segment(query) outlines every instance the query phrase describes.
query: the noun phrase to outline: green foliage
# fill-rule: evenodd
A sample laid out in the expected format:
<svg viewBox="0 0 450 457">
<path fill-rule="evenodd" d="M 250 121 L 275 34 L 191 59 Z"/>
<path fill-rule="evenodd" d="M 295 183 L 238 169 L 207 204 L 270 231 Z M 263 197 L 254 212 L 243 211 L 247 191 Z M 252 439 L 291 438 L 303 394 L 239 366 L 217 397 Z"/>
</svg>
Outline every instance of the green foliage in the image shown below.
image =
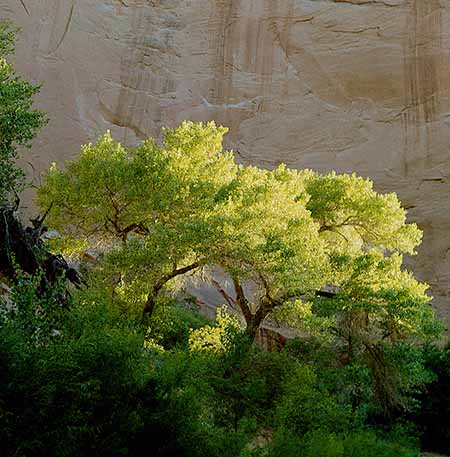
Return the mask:
<svg viewBox="0 0 450 457">
<path fill-rule="evenodd" d="M 297 436 L 290 434 L 278 434 L 275 438 L 275 445 L 270 457 L 292 456 L 305 457 L 419 457 L 418 451 L 412 448 L 384 440 L 380 438 L 373 432 L 354 432 L 342 434 L 329 433 L 320 430 L 306 434 L 302 439 Z"/>
<path fill-rule="evenodd" d="M 320 224 L 321 230 L 325 238 L 336 252 L 346 252 L 351 248 L 360 251 L 365 247 L 372 246 L 384 250 L 405 252 L 413 254 L 415 249 L 421 242 L 422 234 L 415 224 L 406 224 L 406 212 L 401 206 L 396 194 L 380 194 L 373 190 L 373 184 L 371 180 L 362 178 L 355 175 L 338 175 L 334 173 L 323 175 L 307 171 L 306 180 L 306 189 L 311 198 L 307 206 L 315 220 Z"/>
<path fill-rule="evenodd" d="M 216 315 L 216 324 L 213 326 L 209 325 L 194 330 L 192 329 L 189 336 L 189 349 L 194 352 L 207 352 L 224 353 L 230 350 L 236 335 L 241 331 L 241 326 L 237 317 L 229 314 L 225 305 L 220 308 L 217 308 Z"/>
<path fill-rule="evenodd" d="M 422 339 L 433 339 L 440 335 L 440 325 L 435 319 L 433 310 L 429 304 L 430 298 L 426 295 L 427 285 L 420 283 L 413 278 L 412 274 L 401 269 L 402 261 L 402 256 L 397 254 L 386 256 L 373 250 L 367 253 L 359 255 L 353 258 L 340 256 L 339 262 L 335 262 L 334 266 L 340 270 L 340 291 L 336 298 L 331 301 L 327 300 L 316 301 L 316 309 L 326 313 L 331 311 L 332 314 L 345 313 L 350 319 L 349 324 L 356 324 L 358 317 L 368 317 L 364 326 L 362 322 L 354 326 L 352 337 L 366 342 L 387 339 L 394 341 L 401 339 L 415 337 Z M 348 323 L 342 318 L 341 323 L 343 332 L 351 332 L 344 326 Z M 326 309 L 326 305 L 334 307 Z"/>
<path fill-rule="evenodd" d="M 154 374 L 156 379 L 157 393 L 159 404 L 159 419 L 165 427 L 171 428 L 176 447 L 184 450 L 184 455 L 192 456 L 203 455 L 217 456 L 222 455 L 231 456 L 239 455 L 239 450 L 245 443 L 243 434 L 234 432 L 217 421 L 214 393 L 208 379 L 215 370 L 210 360 L 205 357 L 177 351 L 172 353 L 167 353 Z"/>
<path fill-rule="evenodd" d="M 284 349 L 290 358 L 314 368 L 317 379 L 316 383 L 333 397 L 338 405 L 343 405 L 347 408 L 351 408 L 351 413 L 348 418 L 356 426 L 360 426 L 366 422 L 374 407 L 374 380 L 371 370 L 364 361 L 354 361 L 350 364 L 343 363 L 342 356 L 333 344 L 335 342 L 319 337 L 313 337 L 308 339 L 300 338 L 289 341 Z"/>
<path fill-rule="evenodd" d="M 282 427 L 291 432 L 297 435 L 302 436 L 310 431 L 319 430 L 330 432 L 343 432 L 351 426 L 351 410 L 348 405 L 339 404 L 328 391 L 320 386 L 316 375 L 312 369 L 303 365 L 298 365 L 293 376 L 292 375 L 286 383 L 283 397 L 278 409 L 278 420 Z"/>
<path fill-rule="evenodd" d="M 159 146 L 151 138 L 135 149 L 125 149 L 107 133 L 94 145 L 84 146 L 77 160 L 67 164 L 64 171 L 52 166 L 39 193 L 38 203 L 43 209 L 53 205 L 47 220 L 63 235 L 70 238 L 84 237 L 93 248 L 106 250 L 105 271 L 111 276 L 118 275 L 128 294 L 139 291 L 137 299 L 148 298 L 147 307 L 150 312 L 161 289 L 173 278 L 205 266 L 210 255 L 210 246 L 216 245 L 221 236 L 215 209 L 219 203 L 216 198 L 233 177 L 236 169 L 231 153 L 222 151 L 222 137 L 226 130 L 211 123 L 205 125 L 185 122 L 178 129 L 165 129 L 163 145 Z"/>
<path fill-rule="evenodd" d="M 62 281 L 47 289 L 43 280 L 43 273 L 41 272 L 32 277 L 18 271 L 16 281 L 12 287 L 8 299 L 0 299 L 0 325 L 13 325 L 27 334 L 36 345 L 45 345 L 48 341 L 59 334 L 59 329 L 64 321 L 64 306 L 61 302 L 61 299 L 64 295 L 66 284 Z"/>
<path fill-rule="evenodd" d="M 334 299 L 316 298 L 313 308 L 315 314 L 335 321 L 329 327 L 335 336 L 333 345 L 341 350 L 345 363 L 364 364 L 371 369 L 378 406 L 388 415 L 399 409 L 408 408 L 409 400 L 402 394 L 411 390 L 411 386 L 423 384 L 427 380 L 419 356 L 408 357 L 408 351 L 413 351 L 414 346 L 422 342 L 433 341 L 441 334 L 442 324 L 435 319 L 434 311 L 429 303 L 430 298 L 425 293 L 427 286 L 416 281 L 410 273 L 401 269 L 402 259 L 400 255 L 395 253 L 388 257 L 373 251 L 344 260 L 339 266 L 341 270 L 341 289 Z M 403 352 L 402 356 L 395 355 Z"/>
<path fill-rule="evenodd" d="M 159 304 L 156 308 L 151 320 L 149 321 L 146 335 L 146 339 L 150 340 L 166 349 L 181 348 L 187 348 L 190 343 L 191 334 L 204 328 L 211 322 L 196 311 L 187 309 L 177 303 L 169 302 Z"/>
<path fill-rule="evenodd" d="M 248 341 L 238 334 L 227 352 L 165 352 L 155 371 L 158 398 L 164 413 L 160 414 L 165 424 L 172 427 L 177 438 L 177 445 L 190 455 L 194 456 L 201 455 L 250 455 L 250 445 L 261 430 L 273 424 L 273 413 L 275 404 L 280 398 L 283 381 L 290 370 L 289 360 L 283 355 L 275 353 L 266 353 L 253 348 L 249 351 Z"/>
<path fill-rule="evenodd" d="M 318 385 L 325 389 L 341 405 L 345 405 L 351 407 L 351 420 L 353 424 L 358 426 L 371 421 L 380 422 L 391 425 L 395 419 L 409 411 L 416 411 L 419 405 L 417 397 L 427 384 L 433 380 L 433 374 L 426 365 L 426 359 L 423 355 L 420 347 L 403 342 L 397 342 L 369 349 L 375 353 L 357 356 L 349 363 L 346 352 L 341 352 L 343 348 L 335 345 L 335 341 L 324 340 L 318 336 L 307 340 L 301 339 L 289 341 L 284 350 L 292 359 L 308 365 L 314 367 Z M 384 417 L 386 405 L 396 406 L 390 413 L 394 415 L 388 420 Z"/>
<path fill-rule="evenodd" d="M 58 456 L 91 455 L 121 455 L 139 430 L 143 428 L 141 413 L 141 397 L 149 378 L 148 362 L 142 350 L 143 336 L 132 327 L 118 320 L 102 304 L 83 300 L 66 313 L 65 323 L 58 329 L 60 333 L 42 344 L 36 344 L 33 332 L 11 320 L 3 324 L 0 328 L 2 343 L 0 354 L 0 402 L 2 408 L 0 433 L 4 455 L 50 455 Z"/>
<path fill-rule="evenodd" d="M 426 359 L 421 348 L 413 345 L 402 342 L 399 342 L 394 344 L 386 345 L 384 351 L 386 362 L 385 370 L 389 373 L 388 383 L 394 391 L 394 395 L 398 396 L 398 400 L 401 406 L 404 411 L 415 411 L 419 407 L 419 403 L 415 397 L 434 379 L 434 373 L 426 366 Z"/>
<path fill-rule="evenodd" d="M 444 454 L 450 454 L 450 346 L 448 343 L 445 349 L 430 345 L 423 348 L 423 356 L 426 368 L 431 371 L 433 377 L 423 390 L 417 393 L 415 397 L 421 407 L 416 408 L 409 417 L 417 426 L 421 437 L 421 442 L 424 449 Z"/>
<path fill-rule="evenodd" d="M 309 457 L 344 457 L 344 446 L 339 437 L 334 434 L 319 432 L 308 433 L 303 440 L 302 452 L 302 456 Z"/>
<path fill-rule="evenodd" d="M 360 433 L 353 433 L 346 436 L 343 441 L 344 447 L 344 456 L 353 457 L 394 457 L 398 456 L 405 457 L 419 457 L 419 454 L 417 450 L 408 448 L 400 444 L 390 442 L 382 440 L 373 433 L 368 432 Z"/>
<path fill-rule="evenodd" d="M 228 351 L 219 356 L 216 360 L 217 370 L 210 379 L 214 392 L 215 400 L 220 409 L 222 417 L 221 421 L 238 432 L 242 427 L 250 432 L 255 433 L 262 428 L 270 427 L 274 422 L 274 412 L 275 406 L 280 400 L 285 379 L 289 376 L 294 368 L 285 355 L 276 353 L 269 353 L 253 348 L 249 349 L 249 341 L 247 336 L 237 332 Z"/>
<path fill-rule="evenodd" d="M 24 179 L 24 172 L 14 163 L 18 155 L 17 146 L 29 146 L 31 141 L 46 122 L 43 112 L 32 109 L 32 97 L 39 91 L 39 87 L 29 83 L 16 74 L 12 66 L 5 59 L 14 52 L 16 31 L 9 22 L 2 22 L 0 26 L 0 203 L 5 203 L 13 192 L 22 190 Z"/>
</svg>

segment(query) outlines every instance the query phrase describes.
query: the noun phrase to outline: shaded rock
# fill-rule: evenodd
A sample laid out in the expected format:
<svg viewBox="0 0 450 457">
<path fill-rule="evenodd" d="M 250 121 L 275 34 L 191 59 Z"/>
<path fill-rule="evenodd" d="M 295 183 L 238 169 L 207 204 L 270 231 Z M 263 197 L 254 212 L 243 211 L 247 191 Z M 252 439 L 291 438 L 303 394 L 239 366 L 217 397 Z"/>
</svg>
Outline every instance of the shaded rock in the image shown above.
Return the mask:
<svg viewBox="0 0 450 457">
<path fill-rule="evenodd" d="M 84 282 L 78 272 L 67 264 L 66 260 L 60 255 L 51 253 L 46 247 L 41 237 L 47 230 L 42 224 L 43 220 L 34 219 L 33 226 L 24 227 L 16 215 L 14 208 L 3 206 L 0 210 L 0 273 L 8 282 L 14 282 L 20 273 L 24 272 L 33 275 L 42 274 L 40 285 L 37 294 L 45 294 L 48 289 L 57 284 L 59 280 L 64 279 L 79 288 Z M 8 292 L 7 285 L 2 285 L 2 291 Z M 63 295 L 62 300 L 66 299 L 67 295 Z"/>
</svg>

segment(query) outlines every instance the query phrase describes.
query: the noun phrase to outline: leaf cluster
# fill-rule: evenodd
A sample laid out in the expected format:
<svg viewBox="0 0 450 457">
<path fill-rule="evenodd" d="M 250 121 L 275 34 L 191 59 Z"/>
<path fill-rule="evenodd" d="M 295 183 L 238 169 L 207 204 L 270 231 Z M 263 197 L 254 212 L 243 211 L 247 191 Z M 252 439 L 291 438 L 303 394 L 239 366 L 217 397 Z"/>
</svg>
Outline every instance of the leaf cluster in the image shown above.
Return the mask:
<svg viewBox="0 0 450 457">
<path fill-rule="evenodd" d="M 5 59 L 14 52 L 16 31 L 9 22 L 1 22 L 0 27 L 0 202 L 5 203 L 10 197 L 12 193 L 20 191 L 24 183 L 24 173 L 15 163 L 18 153 L 18 146 L 24 146 L 29 147 L 32 140 L 38 132 L 46 123 L 45 115 L 41 112 L 32 108 L 34 95 L 39 92 L 40 87 L 32 84 L 23 79 L 15 73 L 13 66 Z"/>
</svg>

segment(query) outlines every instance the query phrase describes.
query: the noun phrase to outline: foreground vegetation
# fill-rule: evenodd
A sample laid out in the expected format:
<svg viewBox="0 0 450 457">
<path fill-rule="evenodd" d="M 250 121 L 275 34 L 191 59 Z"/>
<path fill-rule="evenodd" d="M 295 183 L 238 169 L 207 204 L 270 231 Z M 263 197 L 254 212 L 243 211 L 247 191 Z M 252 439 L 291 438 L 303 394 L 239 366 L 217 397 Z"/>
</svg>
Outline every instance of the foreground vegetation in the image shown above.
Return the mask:
<svg viewBox="0 0 450 457">
<path fill-rule="evenodd" d="M 165 130 L 162 143 L 150 139 L 135 148 L 124 148 L 107 133 L 94 144 L 85 145 L 77 158 L 60 169 L 55 165 L 48 171 L 38 192 L 38 204 L 58 236 L 45 242 L 45 248 L 71 256 L 84 275 L 85 286 L 76 290 L 69 285 L 67 269 L 43 281 L 44 272 L 25 273 L 16 262 L 15 272 L 8 277 L 10 292 L 3 297 L 0 308 L 0 442 L 5 456 L 299 456 L 350 457 L 418 456 L 420 447 L 450 453 L 450 350 L 437 347 L 443 327 L 434 317 L 426 287 L 403 268 L 403 254 L 413 255 L 423 236 L 415 224 L 406 223 L 406 213 L 395 194 L 381 195 L 374 190 L 371 181 L 352 175 L 320 174 L 307 170 L 291 170 L 283 166 L 271 171 L 237 165 L 232 154 L 221 147 L 225 128 L 186 122 L 177 128 Z M 19 145 L 26 144 L 45 123 L 43 114 L 32 110 L 31 97 L 39 89 L 15 77 L 13 68 L 1 60 L 0 100 L 6 100 L 0 113 L 0 159 L 6 164 L 0 177 L 0 199 L 5 207 L 13 203 L 24 182 L 23 175 L 14 163 Z M 187 279 L 213 283 L 228 305 L 218 309 L 216 322 L 209 322 L 198 311 L 195 299 L 187 300 L 179 288 Z M 270 320 L 298 332 L 279 352 L 267 352 L 255 344 L 260 328 Z M 0 27 L 0 59 L 13 49 L 14 33 L 8 25 Z M 14 265 L 12 235 L 6 230 L 1 253 Z M 40 238 L 33 255 L 42 257 L 43 242 Z M 34 231 L 44 232 L 41 218 Z"/>
<path fill-rule="evenodd" d="M 449 400 L 448 384 L 450 351 L 431 347 L 414 348 L 404 345 L 392 351 L 409 377 L 402 392 L 405 408 L 389 418 L 383 415 L 374 390 L 375 378 L 362 359 L 343 366 L 333 342 L 318 338 L 291 340 L 281 352 L 267 352 L 249 345 L 245 336 L 223 312 L 216 324 L 211 324 L 197 313 L 170 302 L 158 304 L 149 326 L 143 327 L 137 315 L 134 320 L 93 286 L 75 295 L 70 310 L 62 310 L 51 294 L 37 303 L 34 288 L 27 278 L 19 283 L 13 295 L 17 308 L 13 318 L 3 320 L 0 333 L 2 343 L 0 354 L 0 434 L 4 455 L 25 455 L 74 456 L 78 455 L 233 456 L 416 456 L 419 441 L 448 452 L 449 434 L 448 408 Z"/>
</svg>

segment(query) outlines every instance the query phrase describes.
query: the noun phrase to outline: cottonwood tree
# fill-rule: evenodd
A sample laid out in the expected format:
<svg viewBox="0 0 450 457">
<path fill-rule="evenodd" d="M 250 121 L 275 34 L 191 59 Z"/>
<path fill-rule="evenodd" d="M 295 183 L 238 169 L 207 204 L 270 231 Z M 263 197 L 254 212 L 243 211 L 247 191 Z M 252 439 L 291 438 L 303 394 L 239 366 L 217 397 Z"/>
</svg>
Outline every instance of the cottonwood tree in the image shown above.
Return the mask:
<svg viewBox="0 0 450 457">
<path fill-rule="evenodd" d="M 427 381 L 427 376 L 421 367 L 420 356 L 414 355 L 414 347 L 424 342 L 431 342 L 440 336 L 441 324 L 436 320 L 426 291 L 428 286 L 415 280 L 412 274 L 402 268 L 402 255 L 397 253 L 385 255 L 372 249 L 370 252 L 353 257 L 345 255 L 336 260 L 334 267 L 340 270 L 341 279 L 339 292 L 332 298 L 319 297 L 315 301 L 313 309 L 315 315 L 326 318 L 330 324 L 324 329 L 332 339 L 333 347 L 338 349 L 341 355 L 340 359 L 343 364 L 363 364 L 368 366 L 372 374 L 377 405 L 385 415 L 389 415 L 394 412 L 408 407 L 408 397 L 403 394 Z"/>
<path fill-rule="evenodd" d="M 403 268 L 403 254 L 414 255 L 422 237 L 422 233 L 417 226 L 406 222 L 406 212 L 395 194 L 380 194 L 374 191 L 372 181 L 353 175 L 319 174 L 308 172 L 305 177 L 306 190 L 310 196 L 307 207 L 315 221 L 319 223 L 322 239 L 326 242 L 331 271 L 331 282 L 338 287 L 338 293 L 331 298 L 320 297 L 315 300 L 314 310 L 317 315 L 331 317 L 333 323 L 330 328 L 345 352 L 345 362 L 350 363 L 357 357 L 362 357 L 369 363 L 374 375 L 376 392 L 379 404 L 388 412 L 400 407 L 399 360 L 394 367 L 388 356 L 389 348 L 407 342 L 417 342 L 437 338 L 441 328 L 430 305 L 431 298 L 426 293 L 428 286 L 417 281 L 412 274 Z"/>
<path fill-rule="evenodd" d="M 309 170 L 299 171 L 289 170 L 283 166 L 273 171 L 261 170 L 253 167 L 241 168 L 229 191 L 228 204 L 224 211 L 225 224 L 224 241 L 220 246 L 217 261 L 230 277 L 235 291 L 235 301 L 243 313 L 247 325 L 246 332 L 253 338 L 263 321 L 272 315 L 285 320 L 288 325 L 299 325 L 312 317 L 326 318 L 325 322 L 336 322 L 333 328 L 345 341 L 349 362 L 357 346 L 362 346 L 374 361 L 380 354 L 380 342 L 412 338 L 421 339 L 435 336 L 439 330 L 426 292 L 427 286 L 416 281 L 411 273 L 403 269 L 403 254 L 413 255 L 422 238 L 422 233 L 415 224 L 406 223 L 406 212 L 395 194 L 381 194 L 375 191 L 371 181 L 354 175 L 318 174 Z M 320 288 L 329 284 L 337 291 L 328 299 L 321 298 Z M 308 301 L 315 303 L 311 310 Z"/>
<path fill-rule="evenodd" d="M 374 316 L 374 321 L 370 325 L 372 332 L 377 328 L 384 339 L 399 340 L 408 334 L 419 333 L 432 329 L 424 323 L 433 314 L 429 304 L 430 298 L 425 293 L 428 286 L 415 280 L 412 274 L 402 268 L 404 254 L 415 255 L 422 238 L 422 233 L 415 223 L 406 223 L 406 212 L 395 194 L 380 194 L 373 190 L 372 181 L 353 175 L 338 175 L 334 174 L 322 175 L 309 172 L 306 178 L 306 188 L 310 198 L 307 206 L 314 220 L 320 224 L 320 233 L 326 244 L 332 270 L 332 282 L 341 288 L 335 299 L 336 304 L 345 294 L 346 314 L 355 312 L 351 303 L 357 304 L 357 314 L 364 314 L 366 320 Z M 361 305 L 367 299 L 367 310 Z"/>
<path fill-rule="evenodd" d="M 244 315 L 247 335 L 253 340 L 264 320 L 275 315 L 289 325 L 301 323 L 310 315 L 335 319 L 335 328 L 346 342 L 350 359 L 357 339 L 367 350 L 375 348 L 380 340 L 402 338 L 416 331 L 417 335 L 432 327 L 433 318 L 423 286 L 402 269 L 402 253 L 413 254 L 421 239 L 421 232 L 415 225 L 406 223 L 406 213 L 395 194 L 382 195 L 374 191 L 371 181 L 351 175 L 321 175 L 308 170 L 298 171 L 281 166 L 272 171 L 235 165 L 232 154 L 222 150 L 223 129 L 211 124 L 204 125 L 187 122 L 175 129 L 166 130 L 162 147 L 151 139 L 136 148 L 125 149 L 107 134 L 94 145 L 84 146 L 80 156 L 63 171 L 52 167 L 39 191 L 39 204 L 44 208 L 51 207 L 48 221 L 64 235 L 85 239 L 90 246 L 106 245 L 105 269 L 112 274 L 120 274 L 121 282 L 145 297 L 144 311 L 150 314 L 161 290 L 173 279 L 205 267 L 219 267 L 234 286 L 233 301 Z M 324 285 L 334 285 L 340 291 L 331 303 L 313 299 Z M 371 299 L 360 299 L 369 293 Z"/>
<path fill-rule="evenodd" d="M 32 97 L 39 91 L 39 87 L 24 80 L 16 74 L 12 65 L 5 59 L 14 53 L 16 31 L 9 22 L 0 23 L 0 204 L 6 203 L 14 193 L 18 193 L 23 187 L 25 173 L 15 164 L 15 160 L 18 156 L 18 146 L 29 146 L 31 141 L 46 122 L 44 114 L 32 108 L 33 101 Z"/>
<path fill-rule="evenodd" d="M 47 221 L 64 236 L 74 239 L 84 238 L 87 246 L 98 248 L 102 245 L 106 253 L 105 267 L 109 274 L 120 274 L 120 280 L 127 292 L 138 291 L 139 298 L 144 295 L 144 313 L 151 314 L 158 296 L 163 288 L 173 279 L 202 268 L 208 264 L 210 246 L 216 245 L 221 237 L 215 210 L 221 199 L 220 192 L 234 178 L 236 167 L 232 154 L 222 150 L 222 138 L 226 130 L 211 123 L 205 125 L 185 121 L 179 128 L 165 130 L 161 147 L 151 138 L 136 148 L 124 148 L 107 133 L 94 144 L 84 145 L 78 158 L 67 164 L 65 171 L 52 166 L 38 192 L 38 204 L 43 208 L 50 208 Z"/>
<path fill-rule="evenodd" d="M 246 333 L 253 341 L 261 324 L 277 309 L 294 306 L 299 314 L 305 311 L 305 302 L 300 300 L 323 286 L 327 281 L 329 270 L 326 247 L 319 233 L 319 226 L 313 219 L 307 207 L 309 197 L 306 192 L 302 173 L 281 166 L 273 171 L 264 170 L 254 167 L 242 167 L 229 188 L 226 205 L 223 209 L 223 242 L 217 247 L 216 262 L 231 279 L 235 294 L 234 300 L 242 312 L 246 322 Z"/>
</svg>

